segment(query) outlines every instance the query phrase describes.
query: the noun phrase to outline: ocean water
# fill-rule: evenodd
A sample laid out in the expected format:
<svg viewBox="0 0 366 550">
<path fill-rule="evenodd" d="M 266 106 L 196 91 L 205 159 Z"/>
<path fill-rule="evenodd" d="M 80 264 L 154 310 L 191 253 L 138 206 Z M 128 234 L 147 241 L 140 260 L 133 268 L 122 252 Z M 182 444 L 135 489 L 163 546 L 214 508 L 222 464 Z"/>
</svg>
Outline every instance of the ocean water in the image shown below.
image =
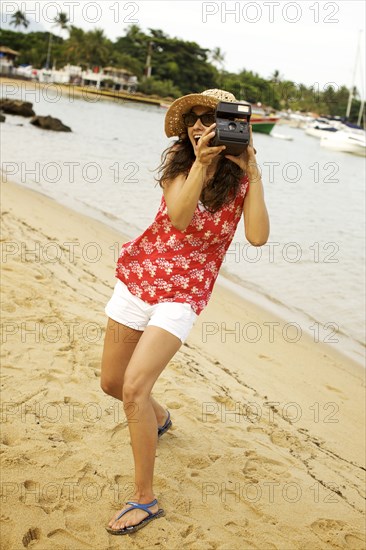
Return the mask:
<svg viewBox="0 0 366 550">
<path fill-rule="evenodd" d="M 321 149 L 319 140 L 308 136 L 301 129 L 279 126 L 275 132 L 293 137 L 292 142 L 254 133 L 257 158 L 261 168 L 267 207 L 270 215 L 271 231 L 268 243 L 260 248 L 250 246 L 244 236 L 244 225 L 241 220 L 222 267 L 221 275 L 248 298 L 275 309 L 290 323 L 297 323 L 302 330 L 313 335 L 315 341 L 326 342 L 363 363 L 365 302 L 365 159 L 348 154 Z M 161 198 L 161 190 L 154 180 L 161 153 L 170 143 L 163 131 L 166 109 L 129 102 L 108 101 L 92 95 L 79 99 L 70 95 L 61 97 L 57 88 L 27 90 L 23 84 L 11 85 L 3 82 L 1 95 L 31 101 L 37 114 L 57 117 L 72 128 L 72 133 L 46 132 L 30 125 L 28 119 L 8 115 L 5 123 L 1 125 L 2 167 L 3 175 L 25 186 L 42 192 L 64 204 L 104 222 L 131 238 L 135 237 L 153 220 Z"/>
</svg>

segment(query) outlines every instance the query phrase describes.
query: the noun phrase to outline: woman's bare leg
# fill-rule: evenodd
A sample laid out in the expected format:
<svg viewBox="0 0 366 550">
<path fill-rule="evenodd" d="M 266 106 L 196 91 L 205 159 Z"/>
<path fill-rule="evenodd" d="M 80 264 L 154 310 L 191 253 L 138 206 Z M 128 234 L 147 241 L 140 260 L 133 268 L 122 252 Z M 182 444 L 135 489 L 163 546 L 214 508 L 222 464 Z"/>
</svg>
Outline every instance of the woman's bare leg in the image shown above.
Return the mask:
<svg viewBox="0 0 366 550">
<path fill-rule="evenodd" d="M 104 392 L 122 401 L 124 374 L 131 357 L 144 331 L 136 330 L 116 322 L 108 318 L 104 343 L 101 372 L 101 386 Z M 151 395 L 151 403 L 153 407 L 157 421 L 158 426 L 162 426 L 165 422 L 167 418 L 166 408 L 162 407 Z"/>
<path fill-rule="evenodd" d="M 144 504 L 148 503 L 154 499 L 153 486 L 153 477 L 157 440 L 157 420 L 151 400 L 150 393 L 157 379 L 165 367 L 181 346 L 181 341 L 175 336 L 161 328 L 153 326 L 148 326 L 139 340 L 133 353 L 125 372 L 123 390 L 123 401 L 129 427 L 135 465 L 135 494 L 129 499 Z M 126 509 L 130 506 L 127 505 L 115 515 L 108 526 L 118 529 L 136 524 L 146 517 L 147 513 L 142 510 L 132 510 L 116 521 L 116 518 L 122 510 Z M 158 511 L 158 504 L 149 509 L 153 513 Z"/>
</svg>

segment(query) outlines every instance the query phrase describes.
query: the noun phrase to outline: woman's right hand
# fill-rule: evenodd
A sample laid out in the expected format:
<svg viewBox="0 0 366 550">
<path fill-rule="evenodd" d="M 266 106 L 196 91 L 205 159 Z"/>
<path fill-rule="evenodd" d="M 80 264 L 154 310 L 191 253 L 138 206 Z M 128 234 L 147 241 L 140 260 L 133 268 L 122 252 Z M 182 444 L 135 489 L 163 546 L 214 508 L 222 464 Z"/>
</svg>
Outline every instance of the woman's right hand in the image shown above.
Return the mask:
<svg viewBox="0 0 366 550">
<path fill-rule="evenodd" d="M 216 123 L 213 123 L 210 127 L 206 128 L 198 142 L 194 147 L 194 151 L 196 156 L 196 160 L 201 164 L 205 166 L 209 166 L 212 162 L 226 147 L 224 146 L 219 146 L 213 147 L 209 145 L 210 141 L 215 135 L 215 131 Z"/>
</svg>

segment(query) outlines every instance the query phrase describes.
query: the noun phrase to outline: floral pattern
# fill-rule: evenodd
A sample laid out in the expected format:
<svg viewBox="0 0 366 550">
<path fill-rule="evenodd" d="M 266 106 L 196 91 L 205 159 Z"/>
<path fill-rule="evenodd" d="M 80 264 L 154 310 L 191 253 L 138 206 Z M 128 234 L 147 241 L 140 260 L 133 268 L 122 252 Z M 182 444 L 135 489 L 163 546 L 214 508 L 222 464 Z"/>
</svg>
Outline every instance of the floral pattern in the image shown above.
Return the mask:
<svg viewBox="0 0 366 550">
<path fill-rule="evenodd" d="M 189 304 L 197 315 L 206 307 L 226 252 L 230 245 L 241 217 L 245 195 L 249 184 L 246 176 L 241 182 L 238 194 L 232 202 L 223 206 L 218 212 L 212 214 L 198 205 L 189 225 L 183 232 L 173 227 L 167 212 L 167 206 L 163 195 L 154 221 L 140 236 L 122 246 L 116 268 L 116 277 L 126 284 L 131 293 L 150 304 L 162 302 L 181 302 Z"/>
</svg>

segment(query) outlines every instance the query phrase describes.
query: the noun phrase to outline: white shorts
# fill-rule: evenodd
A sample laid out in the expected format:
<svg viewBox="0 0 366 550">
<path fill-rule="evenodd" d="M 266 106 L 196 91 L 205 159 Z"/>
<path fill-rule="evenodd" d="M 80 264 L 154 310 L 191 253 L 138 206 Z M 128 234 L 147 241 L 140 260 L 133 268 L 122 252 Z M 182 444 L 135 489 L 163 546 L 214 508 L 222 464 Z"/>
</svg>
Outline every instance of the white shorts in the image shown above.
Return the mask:
<svg viewBox="0 0 366 550">
<path fill-rule="evenodd" d="M 105 312 L 108 317 L 117 322 L 139 331 L 143 331 L 146 326 L 153 325 L 164 329 L 176 336 L 184 343 L 198 316 L 188 303 L 168 302 L 162 302 L 152 305 L 145 302 L 130 292 L 125 284 L 118 279 L 115 286 L 113 294 L 111 298 L 105 307 Z"/>
</svg>

